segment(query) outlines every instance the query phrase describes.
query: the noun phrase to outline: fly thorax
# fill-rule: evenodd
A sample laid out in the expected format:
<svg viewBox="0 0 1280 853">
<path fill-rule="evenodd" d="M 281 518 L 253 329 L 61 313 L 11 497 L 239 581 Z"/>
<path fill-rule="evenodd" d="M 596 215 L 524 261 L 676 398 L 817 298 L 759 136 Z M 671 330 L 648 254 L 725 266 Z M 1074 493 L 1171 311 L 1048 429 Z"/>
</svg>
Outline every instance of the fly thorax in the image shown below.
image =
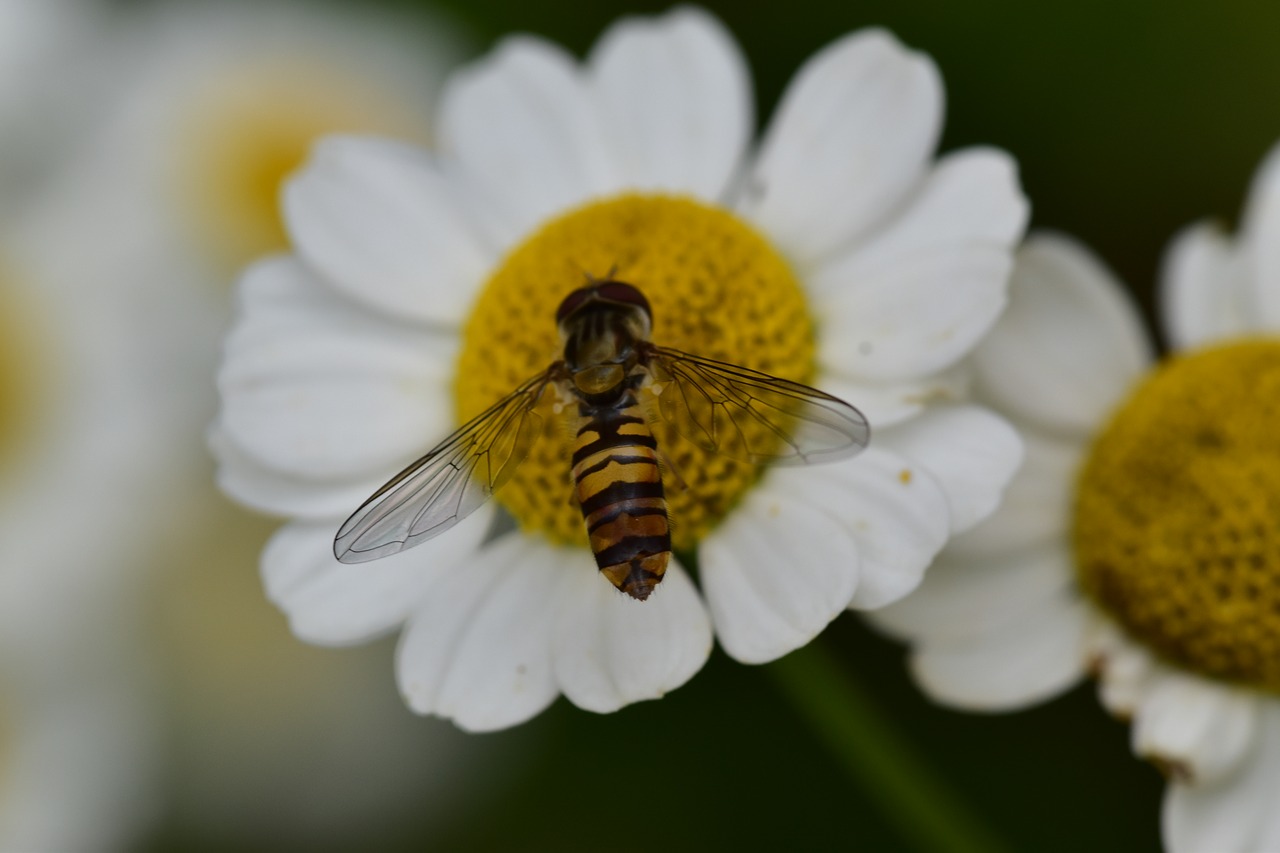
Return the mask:
<svg viewBox="0 0 1280 853">
<path fill-rule="evenodd" d="M 580 394 L 588 398 L 596 398 L 610 393 L 621 387 L 626 378 L 626 371 L 622 364 L 601 364 L 582 369 L 572 375 L 575 387 Z"/>
</svg>

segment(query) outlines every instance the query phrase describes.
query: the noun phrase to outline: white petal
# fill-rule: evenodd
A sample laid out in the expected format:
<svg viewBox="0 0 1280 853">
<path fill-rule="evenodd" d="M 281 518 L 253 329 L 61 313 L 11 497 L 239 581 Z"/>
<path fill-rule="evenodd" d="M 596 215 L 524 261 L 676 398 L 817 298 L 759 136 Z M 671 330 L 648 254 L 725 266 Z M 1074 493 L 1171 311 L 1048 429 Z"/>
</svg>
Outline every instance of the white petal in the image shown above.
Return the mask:
<svg viewBox="0 0 1280 853">
<path fill-rule="evenodd" d="M 339 563 L 333 555 L 333 540 L 339 521 L 294 523 L 283 528 L 270 540 L 262 556 L 262 573 L 267 596 L 285 612 L 295 635 L 308 642 L 323 645 L 346 645 L 367 641 L 400 625 L 445 573 L 466 573 L 492 518 L 492 510 L 484 507 L 453 530 L 405 552 L 366 564 L 350 565 Z"/>
<path fill-rule="evenodd" d="M 880 383 L 854 378 L 842 372 L 840 366 L 823 365 L 823 373 L 815 384 L 823 390 L 853 404 L 866 416 L 874 431 L 905 421 L 919 414 L 930 403 L 954 402 L 967 398 L 971 375 L 967 363 L 962 363 L 950 369 L 919 379 Z"/>
<path fill-rule="evenodd" d="M 832 517 L 855 540 L 857 551 L 857 585 L 849 606 L 859 609 L 876 608 L 905 595 L 918 585 L 925 570 L 946 541 L 949 529 L 948 510 L 944 493 L 933 477 L 895 454 L 873 447 L 854 459 L 808 468 L 775 468 L 761 482 L 760 488 L 776 493 L 780 502 L 793 502 Z"/>
<path fill-rule="evenodd" d="M 1161 277 L 1160 304 L 1163 326 L 1171 344 L 1177 349 L 1192 348 L 1254 328 L 1258 320 L 1247 307 L 1246 282 L 1240 255 L 1233 240 L 1212 223 L 1200 223 L 1185 229 L 1174 238 L 1166 252 Z"/>
<path fill-rule="evenodd" d="M 699 551 L 700 578 L 718 638 L 726 653 L 743 663 L 763 663 L 777 658 L 809 642 L 848 605 L 858 581 L 858 547 L 847 525 L 836 520 L 816 503 L 809 503 L 779 484 L 779 470 L 773 470 L 720 526 L 702 542 Z"/>
<path fill-rule="evenodd" d="M 875 609 L 900 599 L 918 586 L 928 566 L 946 542 L 951 524 L 945 492 L 931 474 L 898 455 L 873 447 L 854 459 L 802 472 L 814 478 L 814 495 L 828 477 L 840 482 L 846 495 L 842 501 L 829 491 L 826 505 L 837 511 L 856 536 L 860 560 L 860 579 L 850 607 L 859 610 Z"/>
<path fill-rule="evenodd" d="M 1280 703 L 1268 698 L 1262 706 L 1258 721 L 1258 734 L 1251 747 L 1249 756 L 1237 772 L 1212 784 L 1173 782 L 1167 792 L 1162 815 L 1162 835 L 1167 848 L 1174 853 L 1201 853 L 1205 851 L 1266 851 L 1280 849 L 1280 811 L 1276 807 L 1276 792 L 1280 790 Z"/>
<path fill-rule="evenodd" d="M 1095 613 L 1089 633 L 1089 655 L 1098 676 L 1099 700 L 1109 712 L 1122 719 L 1129 719 L 1154 685 L 1167 670 L 1165 666 L 1156 662 L 1146 649 L 1127 638 L 1122 631 L 1107 619 Z"/>
<path fill-rule="evenodd" d="M 994 629 L 1018 621 L 1029 608 L 1039 607 L 1053 600 L 1071 601 L 1075 594 L 1075 578 L 1070 556 L 1066 549 L 1044 547 L 977 562 L 953 557 L 947 548 L 934 562 L 921 585 L 905 599 L 868 615 L 873 624 L 901 637 L 930 644 L 970 640 Z"/>
<path fill-rule="evenodd" d="M 392 141 L 353 137 L 329 137 L 316 145 L 306 166 L 286 183 L 283 195 L 285 216 L 297 253 L 339 291 L 390 316 L 460 327 L 492 260 L 465 217 L 450 182 L 442 176 L 425 151 Z"/>
<path fill-rule="evenodd" d="M 215 423 L 208 436 L 210 449 L 218 463 L 216 475 L 217 483 L 224 493 L 239 503 L 266 513 L 309 520 L 342 518 L 351 513 L 387 479 L 379 474 L 361 478 L 329 480 L 280 473 L 257 462 L 229 439 L 220 425 Z"/>
<path fill-rule="evenodd" d="M 1017 432 L 1005 421 L 988 410 L 971 405 L 933 407 L 920 416 L 896 427 L 878 433 L 875 439 L 879 446 L 897 453 L 928 471 L 942 487 L 947 497 L 952 533 L 968 530 L 995 511 L 1003 492 L 1023 461 L 1023 443 Z"/>
<path fill-rule="evenodd" d="M 229 335 L 218 383 L 223 399 L 221 429 L 247 455 L 277 472 L 324 479 L 357 478 L 374 474 L 390 475 L 449 431 L 452 425 L 449 375 L 454 339 L 380 320 L 330 293 L 292 258 L 272 258 L 248 269 L 239 290 L 241 317 Z"/>
<path fill-rule="evenodd" d="M 628 184 L 638 189 L 691 193 L 707 200 L 720 200 L 744 153 L 753 125 L 753 105 L 747 68 L 730 35 L 717 20 L 697 8 L 681 7 L 658 19 L 628 18 L 614 25 L 594 47 L 589 64 L 593 94 L 615 159 Z"/>
<path fill-rule="evenodd" d="M 999 508 L 977 526 L 954 538 L 948 545 L 948 552 L 974 560 L 1001 555 L 1048 543 L 1064 542 L 1070 522 L 1075 478 L 1084 450 L 1081 443 L 1056 438 L 1025 426 L 1020 433 L 1024 450 L 1022 463 L 1005 490 Z"/>
<path fill-rule="evenodd" d="M 1257 310 L 1257 325 L 1273 331 L 1280 329 L 1280 144 L 1273 148 L 1255 174 L 1249 193 L 1248 205 L 1242 220 L 1243 244 L 1251 270 L 1252 300 Z"/>
<path fill-rule="evenodd" d="M 1018 256 L 1010 292 L 1010 307 L 975 353 L 976 392 L 1000 410 L 1027 419 L 1050 430 L 1069 431 L 1082 436 L 1090 436 L 1146 370 L 1153 356 L 1138 316 L 1119 282 L 1083 245 L 1063 236 L 1040 234 L 1029 238 Z"/>
<path fill-rule="evenodd" d="M 1239 764 L 1254 743 L 1258 710 L 1256 695 L 1243 689 L 1215 683 L 1184 673 L 1170 671 L 1155 682 L 1136 708 L 1132 732 L 1133 749 L 1139 756 L 1160 761 L 1178 776 L 1199 784 L 1210 784 L 1224 777 Z"/>
<path fill-rule="evenodd" d="M 810 279 L 818 316 L 828 317 L 829 334 L 823 338 L 819 359 L 831 370 L 862 377 L 884 379 L 923 376 L 954 363 L 988 331 L 1004 306 L 1014 247 L 1025 225 L 1027 204 L 1019 189 L 1014 161 L 1001 151 L 974 148 L 944 157 L 900 216 L 866 244 L 850 248 L 818 268 Z"/>
<path fill-rule="evenodd" d="M 818 360 L 825 369 L 882 382 L 914 378 L 952 366 L 986 334 L 1006 304 L 1006 284 L 1012 263 L 1007 251 L 980 246 L 967 246 L 938 255 L 918 254 L 876 275 L 829 294 L 813 297 L 814 314 L 826 318 L 829 326 L 819 340 Z"/>
<path fill-rule="evenodd" d="M 397 679 L 406 703 L 418 713 L 439 715 L 470 731 L 489 731 L 508 727 L 529 719 L 547 707 L 557 695 L 551 657 L 551 637 L 560 572 L 574 569 L 559 563 L 559 550 L 515 532 L 483 548 L 472 563 L 443 577 L 412 615 L 397 650 Z"/>
<path fill-rule="evenodd" d="M 970 245 L 982 245 L 1011 255 L 1025 227 L 1029 207 L 1019 185 L 1016 162 L 1006 152 L 990 148 L 970 148 L 943 155 L 901 213 L 866 242 L 849 248 L 820 266 L 810 282 L 814 288 L 822 291 L 847 287 L 861 279 L 875 275 L 920 253 L 935 253 Z"/>
<path fill-rule="evenodd" d="M 553 643 L 554 672 L 564 695 L 581 708 L 602 713 L 612 712 L 632 702 L 657 698 L 688 681 L 704 664 L 713 645 L 710 618 L 685 570 L 673 560 L 660 584 L 646 601 L 637 601 L 618 591 L 598 572 L 587 550 L 575 549 L 563 561 L 565 569 Z"/>
<path fill-rule="evenodd" d="M 982 711 L 1014 710 L 1051 698 L 1078 682 L 1085 674 L 1087 659 L 1085 637 L 1089 617 L 1083 604 L 1060 598 L 1051 598 L 1037 606 L 1026 609 L 1018 619 L 969 640 L 927 644 L 916 650 L 910 659 L 911 670 L 925 691 L 934 699 L 964 709 Z"/>
<path fill-rule="evenodd" d="M 942 83 L 930 58 L 906 49 L 888 32 L 869 28 L 839 40 L 809 59 L 789 86 L 764 140 L 743 210 L 803 266 L 842 248 L 887 218 L 924 174 L 926 163 L 935 146 L 942 119 Z"/>
<path fill-rule="evenodd" d="M 440 114 L 440 150 L 445 160 L 452 160 L 469 187 L 492 212 L 495 247 L 503 251 L 552 214 L 577 205 L 590 198 L 622 187 L 621 175 L 610 159 L 607 141 L 586 84 L 573 59 L 555 45 L 528 37 L 516 37 L 505 40 L 488 58 L 453 75 L 445 89 Z"/>
</svg>

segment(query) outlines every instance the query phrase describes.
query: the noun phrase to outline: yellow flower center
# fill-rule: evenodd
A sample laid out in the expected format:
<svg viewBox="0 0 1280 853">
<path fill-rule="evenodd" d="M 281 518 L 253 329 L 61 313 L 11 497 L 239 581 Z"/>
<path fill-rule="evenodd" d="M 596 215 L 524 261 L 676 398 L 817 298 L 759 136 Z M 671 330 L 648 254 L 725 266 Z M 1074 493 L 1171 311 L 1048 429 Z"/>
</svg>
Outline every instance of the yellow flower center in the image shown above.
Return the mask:
<svg viewBox="0 0 1280 853">
<path fill-rule="evenodd" d="M 456 376 L 456 412 L 463 423 L 561 356 L 562 346 L 553 317 L 565 295 L 586 284 L 586 273 L 601 279 L 610 274 L 641 289 L 653 310 L 653 340 L 662 345 L 764 371 L 794 381 L 809 382 L 813 371 L 813 332 L 805 298 L 788 264 L 761 235 L 730 213 L 687 198 L 647 195 L 627 195 L 587 205 L 547 224 L 512 251 L 483 288 L 467 324 Z M 676 470 L 665 477 L 674 548 L 690 549 L 735 503 L 760 475 L 757 467 L 708 453 L 659 423 L 653 427 L 660 451 Z M 548 417 L 544 436 L 511 481 L 496 496 L 525 531 L 537 531 L 560 543 L 587 544 L 580 510 L 571 501 L 572 485 L 566 431 L 560 419 Z"/>
<path fill-rule="evenodd" d="M 1074 535 L 1078 570 L 1084 590 L 1133 635 L 1173 662 L 1208 676 L 1280 690 L 1280 341 L 1256 340 L 1238 342 L 1171 359 L 1149 376 L 1096 439 L 1078 482 Z"/>
<path fill-rule="evenodd" d="M 10 464 L 20 461 L 25 440 L 36 426 L 39 392 L 33 361 L 38 361 L 39 348 L 34 340 L 35 330 L 30 326 L 35 312 L 14 283 L 7 270 L 0 264 L 0 474 L 4 473 Z"/>
<path fill-rule="evenodd" d="M 393 103 L 374 80 L 362 82 L 348 74 L 320 68 L 302 59 L 254 63 L 212 79 L 193 95 L 180 120 L 171 167 L 178 205 L 202 248 L 232 269 L 259 255 L 287 248 L 288 243 L 280 214 L 278 194 L 283 180 L 302 164 L 312 143 L 323 134 L 351 132 L 370 133 L 424 141 L 425 131 L 407 107 Z"/>
</svg>

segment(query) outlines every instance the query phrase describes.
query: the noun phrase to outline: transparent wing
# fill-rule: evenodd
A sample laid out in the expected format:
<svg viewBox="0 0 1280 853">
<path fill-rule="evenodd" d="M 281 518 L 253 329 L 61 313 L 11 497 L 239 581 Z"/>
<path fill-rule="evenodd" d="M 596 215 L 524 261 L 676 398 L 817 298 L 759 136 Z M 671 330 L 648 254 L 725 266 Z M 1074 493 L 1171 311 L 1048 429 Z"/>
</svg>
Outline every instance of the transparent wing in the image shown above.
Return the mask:
<svg viewBox="0 0 1280 853">
<path fill-rule="evenodd" d="M 334 556 L 343 563 L 365 562 L 400 552 L 448 530 L 479 507 L 510 478 L 542 433 L 542 419 L 535 409 L 548 383 L 557 376 L 561 366 L 559 362 L 532 378 L 454 432 L 431 451 L 407 467 L 372 495 L 340 528 L 334 542 Z"/>
<path fill-rule="evenodd" d="M 655 397 L 651 409 L 682 436 L 705 450 L 752 463 L 807 464 L 845 458 L 860 452 L 869 443 L 870 427 L 864 415 L 845 401 L 811 387 L 754 370 L 650 344 L 646 351 L 650 379 L 646 387 Z"/>
</svg>

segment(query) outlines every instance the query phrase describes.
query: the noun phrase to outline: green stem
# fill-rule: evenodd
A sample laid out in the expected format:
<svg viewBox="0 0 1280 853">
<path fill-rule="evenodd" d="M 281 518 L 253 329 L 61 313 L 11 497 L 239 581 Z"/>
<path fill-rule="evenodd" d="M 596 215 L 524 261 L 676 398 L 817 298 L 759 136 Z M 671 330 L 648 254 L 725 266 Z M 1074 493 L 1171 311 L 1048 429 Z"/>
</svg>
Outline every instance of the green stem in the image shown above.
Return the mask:
<svg viewBox="0 0 1280 853">
<path fill-rule="evenodd" d="M 805 717 L 868 797 L 877 801 L 887 818 L 921 850 L 954 853 L 992 853 L 1005 847 L 978 825 L 885 718 L 846 671 L 818 643 L 812 643 L 767 667 L 787 694 L 796 710 Z"/>
</svg>

